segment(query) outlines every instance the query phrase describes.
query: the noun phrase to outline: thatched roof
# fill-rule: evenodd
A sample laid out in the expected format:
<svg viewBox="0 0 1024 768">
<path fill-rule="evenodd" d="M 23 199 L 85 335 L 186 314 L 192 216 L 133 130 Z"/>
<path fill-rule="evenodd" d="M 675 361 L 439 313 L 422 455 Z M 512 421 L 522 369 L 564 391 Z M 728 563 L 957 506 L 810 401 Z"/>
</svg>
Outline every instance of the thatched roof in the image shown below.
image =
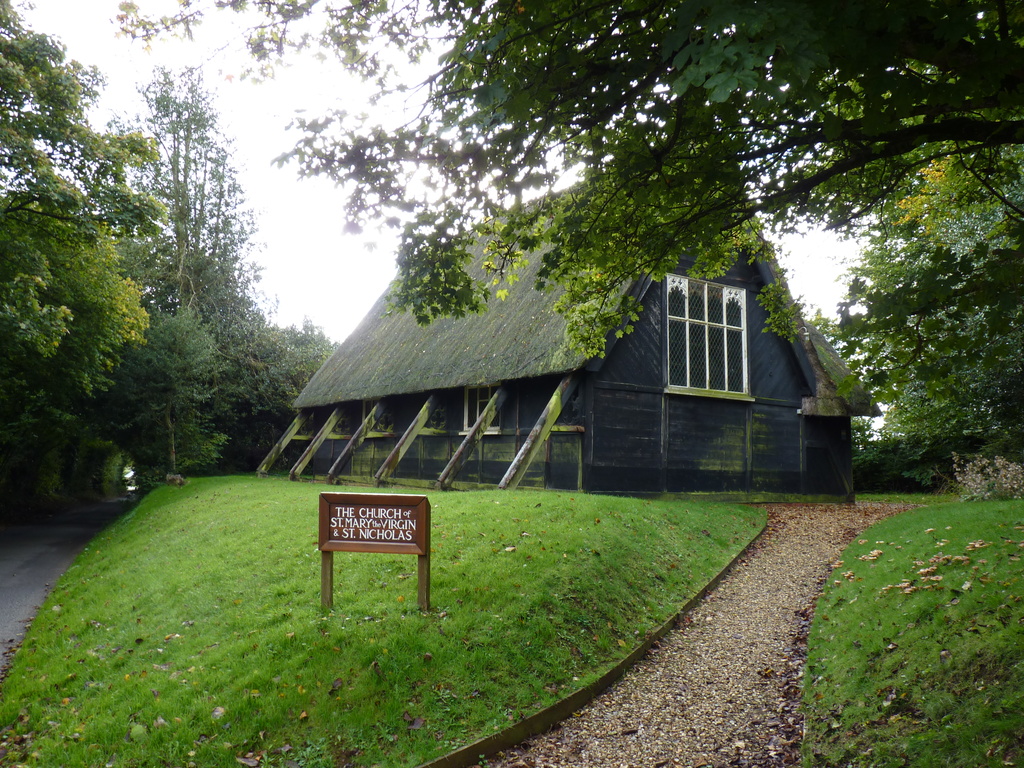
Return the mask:
<svg viewBox="0 0 1024 768">
<path fill-rule="evenodd" d="M 841 395 L 837 394 L 842 386 L 848 382 L 853 374 L 845 362 L 818 328 L 806 323 L 807 337 L 805 345 L 816 358 L 816 363 L 812 361 L 818 381 L 816 395 L 812 398 L 806 398 L 803 405 L 803 412 L 808 415 L 837 416 L 880 416 L 881 412 L 877 405 L 871 401 L 870 394 L 858 383 L 854 383 L 848 392 Z"/>
<path fill-rule="evenodd" d="M 441 319 L 425 327 L 418 325 L 408 312 L 388 312 L 386 295 L 379 299 L 362 322 L 313 377 L 293 405 L 300 409 L 353 400 L 376 398 L 394 394 L 423 392 L 437 389 L 492 384 L 513 379 L 563 373 L 581 368 L 588 360 L 570 348 L 566 335 L 566 321 L 552 309 L 559 291 L 537 291 L 534 286 L 542 258 L 532 253 L 504 300 L 492 296 L 486 312 L 457 319 Z"/>
<path fill-rule="evenodd" d="M 859 382 L 850 385 L 852 373 L 843 359 L 817 327 L 805 320 L 799 311 L 800 330 L 797 343 L 803 350 L 814 376 L 815 390 L 814 395 L 804 398 L 802 410 L 805 415 L 830 416 L 878 416 L 882 413 Z M 784 272 L 774 258 L 757 262 L 766 283 L 776 282 L 782 285 L 791 303 L 795 303 Z M 849 390 L 840 396 L 839 391 L 844 388 Z"/>
<path fill-rule="evenodd" d="M 456 319 L 441 319 L 427 326 L 419 326 L 408 312 L 388 312 L 386 294 L 379 299 L 362 322 L 312 378 L 293 405 L 299 409 L 335 404 L 340 402 L 477 385 L 490 385 L 509 380 L 570 372 L 581 368 L 589 361 L 571 348 L 566 335 L 566 321 L 552 308 L 560 290 L 537 291 L 534 287 L 542 257 L 532 253 L 504 300 L 493 297 L 484 313 Z M 803 408 L 806 415 L 838 416 L 877 415 L 877 408 L 859 384 L 848 394 L 837 394 L 851 371 L 821 333 L 808 322 L 797 346 L 802 346 L 815 378 L 815 394 L 804 401 Z M 789 290 L 783 274 L 776 264 L 760 262 L 767 281 L 779 281 Z M 472 268 L 479 277 L 483 275 L 478 263 Z"/>
</svg>

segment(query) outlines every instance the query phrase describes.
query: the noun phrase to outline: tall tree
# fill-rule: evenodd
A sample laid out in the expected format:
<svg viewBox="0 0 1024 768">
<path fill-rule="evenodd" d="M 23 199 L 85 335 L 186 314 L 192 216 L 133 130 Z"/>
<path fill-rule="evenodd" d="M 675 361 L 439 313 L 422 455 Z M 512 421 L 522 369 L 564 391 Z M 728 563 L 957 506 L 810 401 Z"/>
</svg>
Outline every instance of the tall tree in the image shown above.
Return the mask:
<svg viewBox="0 0 1024 768">
<path fill-rule="evenodd" d="M 215 468 L 230 431 L 224 423 L 245 393 L 239 390 L 255 337 L 264 331 L 265 321 L 259 309 L 255 287 L 259 271 L 249 259 L 254 224 L 231 160 L 230 143 L 218 127 L 218 115 L 197 69 L 175 73 L 158 68 L 152 81 L 141 89 L 147 113 L 125 126 L 152 135 L 157 151 L 156 159 L 137 174 L 136 184 L 164 204 L 168 215 L 162 228 L 143 237 L 123 240 L 119 247 L 127 270 L 142 289 L 143 303 L 153 319 L 145 347 L 131 353 L 116 374 L 116 386 L 104 400 L 99 413 L 111 435 L 129 452 L 138 474 L 151 481 L 170 472 Z"/>
<path fill-rule="evenodd" d="M 233 164 L 230 141 L 219 128 L 219 116 L 199 70 L 157 71 L 152 82 L 142 89 L 147 111 L 134 125 L 154 137 L 159 157 L 136 182 L 167 207 L 166 226 L 149 236 L 125 241 L 120 246 L 128 271 L 142 288 L 143 301 L 153 320 L 145 346 L 130 353 L 116 375 L 117 384 L 102 403 L 99 413 L 108 433 L 130 453 L 137 474 L 145 484 L 161 480 L 168 473 L 253 468 L 291 418 L 290 406 L 296 394 L 295 376 L 311 376 L 310 365 L 318 366 L 331 345 L 319 328 L 278 329 L 266 321 L 257 291 L 258 269 L 252 261 L 254 222 Z"/>
<path fill-rule="evenodd" d="M 990 181 L 1009 170 L 989 161 L 996 149 L 1024 141 L 1024 0 L 852 0 L 848 2 L 701 0 L 411 0 L 401 3 L 275 0 L 255 5 L 263 16 L 249 40 L 255 56 L 268 62 L 292 45 L 322 44 L 385 91 L 395 85 L 393 62 L 403 53 L 413 62 L 441 52 L 439 63 L 424 83 L 425 106 L 401 127 L 388 126 L 342 111 L 300 123 L 308 135 L 290 154 L 305 173 L 328 175 L 348 190 L 353 227 L 375 217 L 404 225 L 395 302 L 422 320 L 479 309 L 488 292 L 488 281 L 473 281 L 465 271 L 470 245 L 483 234 L 494 237 L 495 268 L 513 267 L 519 254 L 544 247 L 542 281 L 560 282 L 569 290 L 562 304 L 584 349 L 598 350 L 605 333 L 632 307 L 619 286 L 642 273 L 660 277 L 675 265 L 681 248 L 696 254 L 701 275 L 718 275 L 735 259 L 761 253 L 759 225 L 792 226 L 802 219 L 842 226 L 876 212 L 906 180 L 935 159 L 948 157 Z M 249 9 L 246 0 L 194 0 L 176 18 L 146 19 L 135 2 L 124 2 L 122 20 L 136 35 L 151 35 L 171 24 L 193 24 L 214 6 Z M 577 181 L 567 192 L 552 194 L 570 170 Z M 322 34 L 310 34 L 306 17 L 322 19 Z"/>
<path fill-rule="evenodd" d="M 870 240 L 859 265 L 852 270 L 849 298 L 845 305 L 837 339 L 846 354 L 889 406 L 880 442 L 871 451 L 901 465 L 900 472 L 921 479 L 951 475 L 952 454 L 981 452 L 1018 458 L 1024 453 L 1024 428 L 1019 417 L 1024 404 L 1024 363 L 1019 352 L 1024 341 L 1024 265 L 1019 244 L 1024 223 L 1024 179 L 1020 172 L 1024 149 L 1008 147 L 989 159 L 1004 167 L 996 179 L 982 176 L 951 157 L 932 163 L 907 186 L 906 195 L 882 208 L 870 231 Z"/>
<path fill-rule="evenodd" d="M 139 485 L 146 486 L 163 481 L 167 473 L 207 471 L 216 466 L 221 446 L 228 438 L 216 429 L 209 410 L 217 395 L 216 382 L 223 369 L 215 341 L 196 313 L 186 308 L 176 313 L 154 313 L 144 346 L 130 351 L 116 373 L 116 385 L 102 398 L 98 414 L 102 431 L 111 435 L 128 454 Z"/>
<path fill-rule="evenodd" d="M 105 385 L 125 346 L 139 342 L 146 325 L 137 286 L 124 277 L 113 247 L 115 237 L 147 231 L 161 210 L 151 197 L 135 192 L 127 182 L 128 172 L 153 157 L 151 145 L 138 133 L 100 133 L 91 129 L 85 114 L 96 97 L 100 81 L 97 73 L 65 58 L 64 48 L 55 40 L 25 28 L 6 0 L 0 0 L 0 337 L 4 342 L 0 361 L 0 498 L 59 490 L 81 426 L 79 415 L 85 401 Z M 53 467 L 45 480 L 40 477 L 43 463 Z"/>
<path fill-rule="evenodd" d="M 174 312 L 183 307 L 192 310 L 221 333 L 261 315 L 256 292 L 259 270 L 251 260 L 255 224 L 233 163 L 231 142 L 220 129 L 218 113 L 200 70 L 188 69 L 175 73 L 159 67 L 151 81 L 141 89 L 147 112 L 130 126 L 154 138 L 158 154 L 156 161 L 145 168 L 135 183 L 165 205 L 168 219 L 161 231 L 125 244 L 122 250 L 133 275 L 144 286 L 146 307 L 153 311 Z"/>
<path fill-rule="evenodd" d="M 902 187 L 904 194 L 882 207 L 867 233 L 869 239 L 860 264 L 851 271 L 850 296 L 843 309 L 843 336 L 850 355 L 862 361 L 862 370 L 882 396 L 896 398 L 910 380 L 926 382 L 933 397 L 959 385 L 967 371 L 1006 370 L 1008 362 L 1018 356 L 1020 332 L 1024 324 L 1024 261 L 1020 256 L 1024 232 L 1024 176 L 1020 172 L 1024 149 L 1016 147 L 993 153 L 987 160 L 997 171 L 985 177 L 953 157 L 933 162 Z"/>
</svg>

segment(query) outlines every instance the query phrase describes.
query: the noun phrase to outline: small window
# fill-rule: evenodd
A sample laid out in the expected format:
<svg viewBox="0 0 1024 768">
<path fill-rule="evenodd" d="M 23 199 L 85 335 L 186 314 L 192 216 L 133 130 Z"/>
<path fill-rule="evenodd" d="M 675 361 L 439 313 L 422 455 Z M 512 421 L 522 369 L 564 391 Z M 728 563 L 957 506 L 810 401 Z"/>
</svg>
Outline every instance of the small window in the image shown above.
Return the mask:
<svg viewBox="0 0 1024 768">
<path fill-rule="evenodd" d="M 394 427 L 389 413 L 386 411 L 374 424 L 369 425 L 367 431 L 389 433 L 394 431 Z M 361 424 L 370 415 L 374 407 L 380 402 L 379 398 L 362 400 L 362 409 Z"/>
<path fill-rule="evenodd" d="M 471 429 L 485 409 L 490 399 L 499 386 L 471 387 L 465 387 L 465 410 L 464 429 L 467 431 Z M 492 422 L 486 432 L 500 432 L 500 412 Z"/>
<path fill-rule="evenodd" d="M 379 401 L 379 397 L 378 399 L 368 399 L 362 401 L 362 405 L 361 422 L 365 421 Z"/>
<path fill-rule="evenodd" d="M 719 391 L 743 394 L 748 392 L 745 302 L 745 291 L 670 274 L 668 278 L 668 383 L 670 387 Z"/>
</svg>

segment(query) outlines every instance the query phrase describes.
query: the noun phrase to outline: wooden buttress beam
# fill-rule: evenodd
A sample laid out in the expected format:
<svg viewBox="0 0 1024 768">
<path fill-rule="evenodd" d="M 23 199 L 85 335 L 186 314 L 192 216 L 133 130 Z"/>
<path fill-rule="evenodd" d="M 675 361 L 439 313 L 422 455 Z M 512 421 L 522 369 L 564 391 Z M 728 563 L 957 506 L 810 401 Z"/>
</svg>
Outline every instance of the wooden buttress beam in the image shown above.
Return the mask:
<svg viewBox="0 0 1024 768">
<path fill-rule="evenodd" d="M 327 478 L 327 484 L 334 484 L 337 478 L 345 464 L 365 439 L 366 435 L 371 431 L 373 427 L 383 416 L 387 408 L 384 399 L 378 401 L 345 446 L 330 469 Z"/>
<path fill-rule="evenodd" d="M 574 373 L 564 377 L 549 400 L 536 423 L 508 468 L 498 487 L 503 490 L 517 487 L 534 458 L 543 446 L 560 414 L 565 401 L 571 396 L 579 381 L 579 376 Z"/>
<path fill-rule="evenodd" d="M 455 478 L 479 442 L 483 435 L 493 422 L 508 395 L 504 387 L 499 387 L 493 394 L 482 412 L 436 481 L 436 487 L 441 490 L 449 490 Z"/>
<path fill-rule="evenodd" d="M 431 412 L 436 405 L 436 398 L 432 394 L 424 404 L 416 417 L 406 430 L 394 448 L 385 460 L 375 475 L 375 485 L 380 486 L 393 472 L 429 419 Z"/>
<path fill-rule="evenodd" d="M 340 405 L 334 409 L 325 422 L 322 428 L 318 431 L 293 467 L 290 469 L 289 476 L 289 480 L 297 480 L 300 475 L 328 435 L 334 428 L 343 415 L 343 411 Z"/>
<path fill-rule="evenodd" d="M 257 469 L 257 473 L 262 476 L 267 475 L 273 465 L 281 455 L 287 446 L 312 415 L 312 411 L 300 411 L 293 420 L 289 426 L 268 453 Z"/>
</svg>

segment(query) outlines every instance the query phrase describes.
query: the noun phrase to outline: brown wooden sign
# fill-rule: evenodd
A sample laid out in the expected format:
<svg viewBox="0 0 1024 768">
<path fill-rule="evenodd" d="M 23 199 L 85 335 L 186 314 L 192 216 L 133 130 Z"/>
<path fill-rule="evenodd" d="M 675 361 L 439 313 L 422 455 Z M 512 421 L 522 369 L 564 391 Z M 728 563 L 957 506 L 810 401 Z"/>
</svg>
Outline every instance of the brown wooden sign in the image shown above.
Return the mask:
<svg viewBox="0 0 1024 768">
<path fill-rule="evenodd" d="M 410 554 L 419 556 L 419 603 L 422 610 L 429 609 L 430 504 L 425 496 L 400 494 L 344 493 L 320 493 L 319 510 L 319 548 L 322 554 L 322 604 L 326 607 L 333 605 L 333 551 Z"/>
</svg>

